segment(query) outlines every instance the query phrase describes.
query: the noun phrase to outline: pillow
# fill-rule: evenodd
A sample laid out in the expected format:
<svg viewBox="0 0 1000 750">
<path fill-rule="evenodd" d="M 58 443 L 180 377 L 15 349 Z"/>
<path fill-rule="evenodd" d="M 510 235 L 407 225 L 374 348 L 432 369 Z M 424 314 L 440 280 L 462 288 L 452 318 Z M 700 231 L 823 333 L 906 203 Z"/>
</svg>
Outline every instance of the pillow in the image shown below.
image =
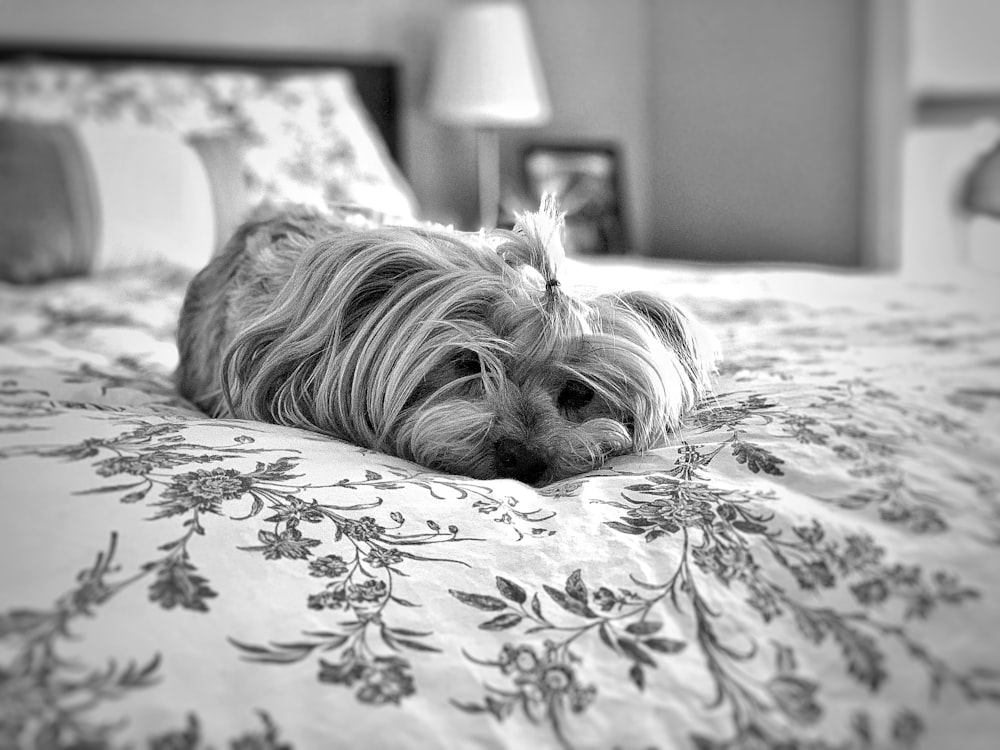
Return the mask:
<svg viewBox="0 0 1000 750">
<path fill-rule="evenodd" d="M 165 259 L 197 270 L 212 257 L 217 237 L 211 182 L 197 150 L 176 135 L 147 128 L 82 124 L 73 128 L 88 159 L 99 208 L 99 236 L 90 270 L 142 265 L 156 259 Z"/>
<path fill-rule="evenodd" d="M 0 278 L 21 283 L 164 260 L 196 270 L 204 265 L 246 213 L 248 205 L 239 165 L 239 149 L 227 137 L 207 136 L 186 140 L 165 130 L 119 125 L 52 123 L 0 120 Z"/>
<path fill-rule="evenodd" d="M 190 138 L 223 134 L 238 137 L 244 142 L 243 171 L 249 202 L 357 203 L 391 216 L 410 218 L 416 214 L 416 201 L 357 94 L 351 76 L 345 71 L 312 72 L 290 71 L 271 76 L 243 70 L 212 70 L 182 65 L 122 65 L 27 61 L 0 66 L 0 116 L 48 121 L 85 122 L 158 128 Z"/>
<path fill-rule="evenodd" d="M 0 120 L 0 278 L 18 282 L 31 282 L 57 276 L 81 273 L 89 268 L 96 243 L 96 207 L 84 155 L 68 126 L 56 125 L 40 129 L 31 124 Z"/>
</svg>

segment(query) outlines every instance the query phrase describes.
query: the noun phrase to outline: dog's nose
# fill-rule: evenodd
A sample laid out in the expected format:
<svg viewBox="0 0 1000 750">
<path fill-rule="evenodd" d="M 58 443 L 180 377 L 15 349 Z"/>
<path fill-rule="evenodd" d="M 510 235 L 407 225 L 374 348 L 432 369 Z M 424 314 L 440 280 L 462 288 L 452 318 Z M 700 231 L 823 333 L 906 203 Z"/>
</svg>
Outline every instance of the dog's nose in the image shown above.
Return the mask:
<svg viewBox="0 0 1000 750">
<path fill-rule="evenodd" d="M 531 449 L 516 440 L 506 438 L 497 441 L 494 446 L 494 463 L 497 473 L 500 477 L 513 478 L 529 484 L 537 482 L 542 476 L 547 468 L 547 462 L 539 452 Z"/>
</svg>

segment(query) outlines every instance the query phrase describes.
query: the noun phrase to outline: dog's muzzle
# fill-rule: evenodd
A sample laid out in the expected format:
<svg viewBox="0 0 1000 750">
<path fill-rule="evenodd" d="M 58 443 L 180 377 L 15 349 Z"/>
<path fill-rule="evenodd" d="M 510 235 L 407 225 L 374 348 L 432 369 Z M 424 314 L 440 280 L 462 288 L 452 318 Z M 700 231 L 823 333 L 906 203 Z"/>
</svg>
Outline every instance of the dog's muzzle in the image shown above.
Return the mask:
<svg viewBox="0 0 1000 750">
<path fill-rule="evenodd" d="M 534 484 L 543 476 L 548 467 L 547 459 L 539 452 L 513 439 L 505 438 L 494 443 L 494 467 L 499 477 L 516 479 L 529 484 Z"/>
</svg>

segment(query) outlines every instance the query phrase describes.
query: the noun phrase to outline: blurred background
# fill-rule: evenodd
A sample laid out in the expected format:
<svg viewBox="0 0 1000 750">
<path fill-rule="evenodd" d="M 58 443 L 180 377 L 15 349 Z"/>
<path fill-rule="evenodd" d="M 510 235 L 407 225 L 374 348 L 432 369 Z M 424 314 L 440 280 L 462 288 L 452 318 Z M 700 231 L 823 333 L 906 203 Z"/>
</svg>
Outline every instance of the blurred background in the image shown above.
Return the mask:
<svg viewBox="0 0 1000 750">
<path fill-rule="evenodd" d="M 525 153 L 540 147 L 592 146 L 615 154 L 617 209 L 629 253 L 696 260 L 764 260 L 933 271 L 957 263 L 999 269 L 1000 242 L 992 224 L 1000 222 L 1000 154 L 990 161 L 990 151 L 1000 139 L 1000 3 L 989 0 L 523 0 L 543 82 L 545 111 L 495 128 L 500 208 L 532 200 L 524 169 Z M 170 47 L 318 51 L 391 57 L 401 65 L 400 95 L 404 113 L 401 164 L 427 218 L 475 227 L 480 212 L 478 175 L 485 157 L 474 128 L 448 121 L 427 105 L 444 26 L 459 4 L 443 0 L 0 0 L 0 41 Z"/>
</svg>

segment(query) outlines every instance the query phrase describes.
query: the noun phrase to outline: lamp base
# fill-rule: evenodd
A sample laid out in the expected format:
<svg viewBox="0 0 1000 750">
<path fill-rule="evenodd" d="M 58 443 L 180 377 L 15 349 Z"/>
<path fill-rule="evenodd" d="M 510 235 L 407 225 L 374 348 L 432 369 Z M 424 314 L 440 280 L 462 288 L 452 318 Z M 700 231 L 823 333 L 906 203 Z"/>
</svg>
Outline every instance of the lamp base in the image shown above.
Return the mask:
<svg viewBox="0 0 1000 750">
<path fill-rule="evenodd" d="M 495 129 L 480 128 L 476 130 L 477 150 L 477 168 L 479 188 L 479 211 L 481 228 L 488 229 L 496 228 L 499 213 L 500 195 L 499 136 Z"/>
</svg>

